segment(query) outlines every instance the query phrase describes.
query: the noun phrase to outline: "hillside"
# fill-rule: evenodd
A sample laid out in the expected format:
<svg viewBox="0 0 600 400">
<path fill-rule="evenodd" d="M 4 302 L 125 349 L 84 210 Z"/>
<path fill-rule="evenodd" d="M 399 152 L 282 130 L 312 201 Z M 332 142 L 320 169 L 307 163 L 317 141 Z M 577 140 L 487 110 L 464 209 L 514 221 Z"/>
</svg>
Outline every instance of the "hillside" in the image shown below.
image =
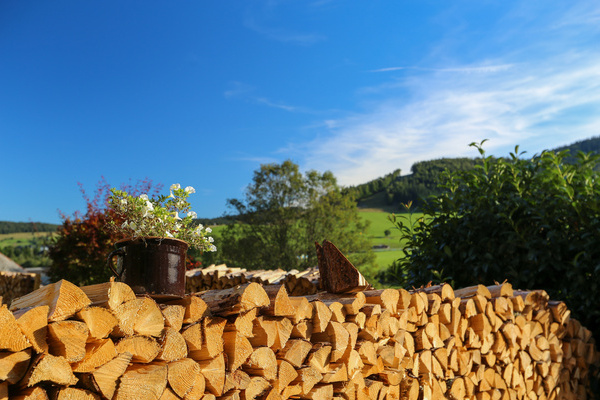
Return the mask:
<svg viewBox="0 0 600 400">
<path fill-rule="evenodd" d="M 435 160 L 416 162 L 411 168 L 410 174 L 402 175 L 399 169 L 380 178 L 355 186 L 346 189 L 356 196 L 359 208 L 369 210 L 379 210 L 387 212 L 399 212 L 404 210 L 403 204 L 412 202 L 414 207 L 418 207 L 422 200 L 432 195 L 440 194 L 441 190 L 438 186 L 442 173 L 446 170 L 451 171 L 471 169 L 479 162 L 477 158 L 442 158 Z M 552 149 L 552 151 L 559 151 L 568 150 L 571 155 L 570 160 L 574 160 L 575 155 L 580 151 L 587 153 L 600 153 L 600 137 L 594 137 L 589 139 Z"/>
</svg>

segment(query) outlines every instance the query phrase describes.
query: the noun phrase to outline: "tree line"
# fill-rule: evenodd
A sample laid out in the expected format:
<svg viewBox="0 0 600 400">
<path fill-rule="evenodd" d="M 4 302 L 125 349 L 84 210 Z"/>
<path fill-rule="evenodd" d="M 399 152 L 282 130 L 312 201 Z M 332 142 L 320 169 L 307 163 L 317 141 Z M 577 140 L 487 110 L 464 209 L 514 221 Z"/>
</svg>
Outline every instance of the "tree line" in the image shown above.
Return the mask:
<svg viewBox="0 0 600 400">
<path fill-rule="evenodd" d="M 59 226 L 58 224 L 54 224 L 37 222 L 22 222 L 0 221 L 0 234 L 19 233 L 26 232 L 30 233 L 43 232 L 51 232 L 55 231 Z"/>
</svg>

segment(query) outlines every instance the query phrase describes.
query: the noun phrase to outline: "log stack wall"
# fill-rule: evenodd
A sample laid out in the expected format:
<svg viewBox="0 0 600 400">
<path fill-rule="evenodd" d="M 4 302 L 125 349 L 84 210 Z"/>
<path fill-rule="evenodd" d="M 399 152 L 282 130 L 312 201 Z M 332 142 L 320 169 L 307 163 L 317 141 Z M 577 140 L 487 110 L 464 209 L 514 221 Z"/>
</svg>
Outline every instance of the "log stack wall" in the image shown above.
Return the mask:
<svg viewBox="0 0 600 400">
<path fill-rule="evenodd" d="M 148 297 L 136 297 L 124 283 L 112 282 L 79 288 L 62 280 L 18 299 L 0 309 L 0 399 L 269 399 L 371 399 L 475 399 L 590 399 L 589 380 L 600 360 L 590 331 L 573 319 L 564 303 L 551 301 L 544 291 L 513 291 L 509 284 L 453 290 L 448 284 L 412 291 L 390 289 L 365 291 L 348 295 L 321 293 L 305 296 L 289 296 L 284 285 L 262 286 L 254 282 L 223 290 L 211 290 L 160 303 Z"/>
<path fill-rule="evenodd" d="M 0 304 L 10 304 L 14 298 L 23 296 L 39 288 L 40 284 L 40 275 L 36 273 L 10 272 L 5 271 L 0 271 Z"/>
</svg>

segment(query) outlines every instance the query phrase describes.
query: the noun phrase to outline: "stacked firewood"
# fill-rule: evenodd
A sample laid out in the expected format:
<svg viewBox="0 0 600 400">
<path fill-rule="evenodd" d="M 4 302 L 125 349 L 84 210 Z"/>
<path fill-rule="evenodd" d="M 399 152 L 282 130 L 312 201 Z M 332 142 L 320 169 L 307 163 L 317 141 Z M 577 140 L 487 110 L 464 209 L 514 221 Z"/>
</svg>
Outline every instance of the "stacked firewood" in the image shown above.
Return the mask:
<svg viewBox="0 0 600 400">
<path fill-rule="evenodd" d="M 35 273 L 17 272 L 0 271 L 0 297 L 1 299 L 0 304 L 9 304 L 15 298 L 20 297 L 37 289 L 40 285 L 40 275 Z"/>
<path fill-rule="evenodd" d="M 410 291 L 400 289 L 370 290 L 349 294 L 319 293 L 307 296 L 289 296 L 285 286 L 248 283 L 230 289 L 205 291 L 177 299 L 157 301 L 149 297 L 136 297 L 127 284 L 112 282 L 79 288 L 65 280 L 35 291 L 0 309 L 0 399 L 229 399 L 369 399 L 373 400 L 396 399 L 587 399 L 589 378 L 599 358 L 589 331 L 572 318 L 564 303 L 550 301 L 544 291 L 515 292 L 509 284 L 471 287 L 454 291 L 448 284 Z"/>
<path fill-rule="evenodd" d="M 290 295 L 296 296 L 314 294 L 319 290 L 319 272 L 318 268 L 310 268 L 303 271 L 293 270 L 289 271 L 285 271 L 281 269 L 271 270 L 253 270 L 249 271 L 242 268 L 231 268 L 224 264 L 212 265 L 206 268 L 202 268 L 186 271 L 186 293 L 194 293 L 206 290 L 217 290 L 230 288 L 247 283 L 254 282 L 264 285 L 285 285 Z"/>
</svg>

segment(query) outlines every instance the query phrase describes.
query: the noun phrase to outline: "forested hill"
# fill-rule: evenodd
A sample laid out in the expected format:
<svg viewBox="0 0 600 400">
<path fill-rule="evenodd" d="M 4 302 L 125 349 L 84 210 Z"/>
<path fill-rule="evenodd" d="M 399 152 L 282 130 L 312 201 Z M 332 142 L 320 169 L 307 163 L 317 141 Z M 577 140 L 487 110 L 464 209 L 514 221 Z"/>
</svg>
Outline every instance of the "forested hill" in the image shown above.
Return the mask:
<svg viewBox="0 0 600 400">
<path fill-rule="evenodd" d="M 384 209 L 388 211 L 399 211 L 403 209 L 401 205 L 412 201 L 417 206 L 423 198 L 440 193 L 439 185 L 441 173 L 446 169 L 450 171 L 471 169 L 479 162 L 477 158 L 443 158 L 435 160 L 418 162 L 411 167 L 410 174 L 402 176 L 399 169 L 391 173 L 363 184 L 351 187 L 347 189 L 355 194 L 359 207 Z M 552 151 L 559 151 L 568 150 L 573 158 L 580 151 L 587 153 L 600 153 L 600 137 L 594 137 L 589 139 L 576 142 L 570 145 L 557 148 Z"/>
<path fill-rule="evenodd" d="M 59 225 L 46 223 L 36 222 L 22 222 L 0 221 L 0 234 L 14 233 L 25 232 L 31 233 L 40 232 L 51 232 L 56 231 Z"/>
</svg>

